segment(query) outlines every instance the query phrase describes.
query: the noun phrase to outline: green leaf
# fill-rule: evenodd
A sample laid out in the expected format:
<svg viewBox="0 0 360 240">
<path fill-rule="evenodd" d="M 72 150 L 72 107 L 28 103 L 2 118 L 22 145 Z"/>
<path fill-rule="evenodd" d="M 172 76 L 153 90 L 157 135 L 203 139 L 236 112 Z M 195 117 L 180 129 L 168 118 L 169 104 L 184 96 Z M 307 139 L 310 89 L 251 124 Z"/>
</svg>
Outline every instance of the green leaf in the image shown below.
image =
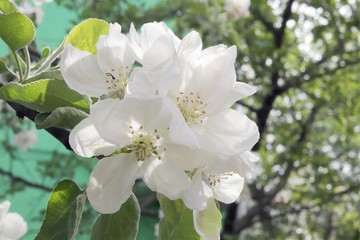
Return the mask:
<svg viewBox="0 0 360 240">
<path fill-rule="evenodd" d="M 136 235 L 137 235 L 140 216 L 140 208 L 137 199 L 133 193 L 128 200 L 122 205 L 120 210 L 113 214 L 100 214 L 94 222 L 91 234 L 91 240 L 125 240 L 136 239 Z"/>
<path fill-rule="evenodd" d="M 38 129 L 43 129 L 51 127 L 58 127 L 66 129 L 71 129 L 75 127 L 80 121 L 89 116 L 88 115 L 88 114 L 78 109 L 71 107 L 61 107 L 54 110 L 54 111 L 49 114 L 50 113 L 41 113 L 36 116 L 35 121 L 36 125 Z"/>
<path fill-rule="evenodd" d="M 197 231 L 201 236 L 204 239 L 220 239 L 221 225 L 221 219 L 222 217 L 216 202 L 215 199 L 208 199 L 208 204 L 206 209 L 202 211 L 197 211 L 194 213 L 195 219 L 195 224 Z"/>
<path fill-rule="evenodd" d="M 0 13 L 0 36 L 3 40 L 9 47 L 13 51 L 17 50 L 24 47 L 32 42 L 35 36 L 35 28 L 33 23 L 28 17 L 23 14 L 19 13 L 11 13 L 6 15 Z"/>
<path fill-rule="evenodd" d="M 59 80 L 63 80 L 63 77 L 60 70 L 54 70 L 50 71 L 42 72 L 31 77 L 26 79 L 23 83 L 29 83 L 37 80 L 46 79 Z"/>
<path fill-rule="evenodd" d="M 60 107 L 66 107 L 64 106 L 74 107 L 88 113 L 89 111 L 89 103 L 86 98 L 82 95 L 73 90 L 69 89 L 65 82 L 62 80 L 54 80 L 44 79 L 41 80 L 25 84 L 14 83 L 14 82 L 8 84 L 1 88 L 0 89 L 0 98 L 6 101 L 10 101 L 18 103 L 24 106 L 35 110 L 39 112 L 51 112 Z"/>
<path fill-rule="evenodd" d="M 53 191 L 50 197 L 46 211 L 44 220 L 40 230 L 35 240 L 62 240 L 67 239 L 71 240 L 75 239 L 75 238 L 81 218 L 82 212 L 83 207 L 85 203 L 86 197 L 84 193 L 77 185 L 77 184 L 70 180 L 64 180 L 60 181 Z"/>
<path fill-rule="evenodd" d="M 0 11 L 4 14 L 8 14 L 14 12 L 18 12 L 17 8 L 16 7 L 11 1 L 7 0 L 0 0 Z"/>
<path fill-rule="evenodd" d="M 104 35 L 108 33 L 109 25 L 108 23 L 99 19 L 91 18 L 82 22 L 74 27 L 70 32 L 67 41 L 77 48 L 94 54 L 96 53 L 96 48 L 95 46 L 97 42 L 100 35 Z"/>
<path fill-rule="evenodd" d="M 158 193 L 158 199 L 162 210 L 165 216 L 160 220 L 159 227 L 159 240 L 166 240 L 170 239 L 175 240 L 180 240 L 184 239 L 191 240 L 201 240 L 200 236 L 196 232 L 194 228 L 193 217 L 193 211 L 187 208 L 181 200 L 177 200 L 173 201 Z"/>
</svg>

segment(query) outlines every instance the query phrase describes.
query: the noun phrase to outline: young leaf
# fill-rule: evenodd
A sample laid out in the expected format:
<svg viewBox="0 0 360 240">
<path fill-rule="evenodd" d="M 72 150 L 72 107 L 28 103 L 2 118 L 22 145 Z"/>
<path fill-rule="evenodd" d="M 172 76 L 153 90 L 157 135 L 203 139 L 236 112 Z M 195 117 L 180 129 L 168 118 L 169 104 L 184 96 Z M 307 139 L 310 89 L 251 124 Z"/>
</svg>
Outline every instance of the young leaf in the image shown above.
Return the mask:
<svg viewBox="0 0 360 240">
<path fill-rule="evenodd" d="M 19 49 L 24 47 L 32 42 L 35 36 L 35 28 L 33 23 L 28 17 L 20 13 L 15 12 L 5 15 L 0 13 L 0 36 L 13 52 Z"/>
<path fill-rule="evenodd" d="M 104 35 L 108 33 L 109 25 L 108 23 L 104 21 L 99 19 L 92 18 L 84 21 L 74 27 L 70 32 L 67 41 L 75 47 L 82 50 L 95 54 L 96 52 L 96 48 L 95 46 L 97 42 L 100 35 Z"/>
<path fill-rule="evenodd" d="M 54 110 L 54 111 L 49 114 L 50 113 L 41 113 L 36 116 L 35 121 L 36 125 L 38 129 L 43 129 L 51 127 L 58 127 L 66 129 L 71 129 L 77 125 L 80 121 L 89 116 L 88 115 L 88 114 L 78 109 L 71 107 L 61 107 Z"/>
<path fill-rule="evenodd" d="M 48 47 L 44 47 L 42 50 L 41 55 L 41 59 L 44 59 L 48 57 L 51 53 L 51 49 Z"/>
<path fill-rule="evenodd" d="M 187 208 L 181 200 L 177 200 L 173 201 L 158 193 L 158 199 L 162 210 L 165 216 L 160 220 L 159 227 L 159 239 L 162 240 L 169 240 L 167 239 L 178 240 L 186 239 L 189 240 L 201 240 L 200 236 L 196 232 L 194 228 L 193 215 L 193 211 Z"/>
<path fill-rule="evenodd" d="M 18 12 L 17 8 L 16 7 L 11 1 L 7 0 L 0 0 L 0 11 L 4 14 L 8 14 L 14 12 Z"/>
<path fill-rule="evenodd" d="M 67 239 L 71 240 L 75 239 L 78 228 L 81 218 L 83 206 L 85 202 L 86 198 L 85 194 L 77 185 L 77 184 L 70 180 L 64 180 L 59 182 L 53 191 L 48 202 L 48 204 L 45 215 L 45 218 L 41 227 L 40 231 L 34 240 L 62 240 Z"/>
<path fill-rule="evenodd" d="M 54 80 L 45 79 L 25 84 L 14 83 L 14 82 L 8 84 L 1 88 L 0 89 L 0 98 L 4 100 L 18 103 L 24 106 L 35 110 L 39 112 L 51 112 L 60 107 L 66 107 L 64 106 L 74 107 L 81 110 L 85 112 L 89 112 L 89 104 L 86 98 L 82 95 L 68 88 L 67 84 L 62 80 Z"/>
<path fill-rule="evenodd" d="M 91 234 L 91 240 L 115 240 L 123 240 L 136 239 L 136 235 L 137 235 L 140 216 L 140 208 L 137 199 L 133 193 L 129 198 L 121 207 L 119 211 L 113 214 L 100 214 L 94 222 Z"/>
</svg>

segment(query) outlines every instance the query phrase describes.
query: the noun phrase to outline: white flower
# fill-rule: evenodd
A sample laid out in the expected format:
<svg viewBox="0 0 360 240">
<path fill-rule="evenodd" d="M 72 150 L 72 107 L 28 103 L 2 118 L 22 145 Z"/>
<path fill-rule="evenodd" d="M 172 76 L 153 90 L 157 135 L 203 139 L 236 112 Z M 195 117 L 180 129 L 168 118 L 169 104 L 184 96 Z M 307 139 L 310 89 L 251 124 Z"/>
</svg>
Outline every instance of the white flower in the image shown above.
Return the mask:
<svg viewBox="0 0 360 240">
<path fill-rule="evenodd" d="M 20 131 L 14 135 L 13 145 L 20 149 L 20 150 L 25 152 L 26 151 L 30 148 L 32 148 L 37 141 L 38 141 L 37 134 L 36 130 L 30 129 L 28 130 Z"/>
<path fill-rule="evenodd" d="M 236 201 L 239 197 L 244 185 L 244 179 L 251 179 L 254 175 L 254 162 L 258 161 L 259 157 L 249 151 L 246 151 L 236 156 L 228 157 L 226 155 L 212 156 L 212 158 L 208 158 L 209 162 L 202 168 L 198 168 L 193 174 L 191 186 L 184 194 L 184 203 L 191 209 L 202 211 L 206 208 L 209 200 L 213 198 L 217 200 L 228 204 Z"/>
<path fill-rule="evenodd" d="M 191 209 L 199 211 L 203 211 L 207 207 L 209 199 L 213 198 L 224 203 L 228 204 L 233 202 L 237 200 L 243 188 L 244 182 L 244 178 L 238 174 L 234 172 L 222 172 L 218 170 L 218 166 L 222 163 L 217 162 L 214 164 L 209 164 L 203 168 L 197 169 L 194 175 L 191 180 L 191 184 L 189 189 L 184 193 L 183 199 L 186 206 Z"/>
<path fill-rule="evenodd" d="M 107 99 L 99 101 L 91 107 L 90 116 L 74 128 L 70 136 L 70 144 L 76 153 L 83 156 L 88 156 L 93 153 L 97 155 L 109 155 L 115 149 L 125 152 L 120 154 L 113 154 L 100 160 L 91 174 L 87 190 L 89 201 L 95 209 L 102 213 L 112 213 L 117 211 L 130 195 L 136 177 L 140 175 L 151 190 L 164 194 L 171 199 L 176 199 L 182 196 L 183 192 L 189 187 L 189 179 L 184 170 L 188 168 L 198 167 L 196 162 L 191 166 L 192 159 L 183 159 L 179 157 L 190 148 L 199 148 L 196 138 L 185 122 L 177 108 L 170 99 L 159 96 L 144 96 L 140 98 L 130 97 L 121 100 L 115 99 Z M 82 141 L 86 138 L 86 134 L 89 134 L 89 141 Z"/>
<path fill-rule="evenodd" d="M 137 60 L 142 66 L 139 68 L 134 69 L 134 72 L 132 76 L 132 82 L 129 86 L 129 91 L 133 93 L 149 94 L 153 94 L 166 92 L 173 83 L 180 70 L 176 63 L 176 52 L 180 43 L 180 39 L 162 22 L 145 23 L 141 28 L 141 34 L 137 33 L 133 25 L 131 25 L 129 35 L 130 43 L 136 54 Z M 156 79 L 156 83 L 151 82 Z M 147 86 L 142 85 L 147 83 Z"/>
<path fill-rule="evenodd" d="M 236 57 L 236 50 L 234 46 L 229 48 L 223 45 L 218 45 L 202 50 L 202 42 L 200 36 L 195 32 L 191 32 L 181 41 L 177 53 L 177 59 L 175 63 L 180 69 L 179 74 L 173 77 L 168 84 L 164 84 L 164 81 L 160 81 L 156 78 L 156 74 L 152 77 L 148 74 L 144 77 L 136 79 L 138 89 L 132 88 L 129 90 L 134 93 L 147 94 L 156 94 L 165 95 L 173 100 L 178 107 L 187 123 L 195 133 L 198 139 L 201 148 L 207 151 L 231 155 L 237 155 L 252 148 L 259 138 L 259 134 L 256 124 L 243 114 L 229 108 L 237 100 L 255 93 L 255 90 L 247 84 L 236 82 L 236 74 L 234 65 Z M 163 86 L 167 87 L 166 92 Z"/>
<path fill-rule="evenodd" d="M 232 19 L 237 20 L 239 19 L 248 17 L 250 15 L 249 8 L 251 4 L 251 0 L 226 0 L 225 3 L 225 9 L 227 13 Z"/>
<path fill-rule="evenodd" d="M 127 90 L 127 86 L 133 64 L 135 61 L 135 56 L 129 44 L 127 37 L 121 33 L 121 26 L 116 23 L 114 24 L 110 24 L 108 34 L 100 36 L 96 45 L 97 50 L 96 55 L 89 52 L 83 51 L 76 48 L 70 44 L 66 47 L 61 57 L 60 66 L 61 72 L 65 80 L 69 87 L 82 94 L 92 97 L 98 97 L 105 95 L 115 96 L 119 98 L 123 98 Z"/>
<path fill-rule="evenodd" d="M 0 204 L 0 239 L 3 240 L 16 240 L 21 238 L 27 231 L 27 224 L 21 216 L 17 213 L 8 212 L 10 205 L 11 205 L 9 201 L 4 201 L 4 202 Z"/>
</svg>

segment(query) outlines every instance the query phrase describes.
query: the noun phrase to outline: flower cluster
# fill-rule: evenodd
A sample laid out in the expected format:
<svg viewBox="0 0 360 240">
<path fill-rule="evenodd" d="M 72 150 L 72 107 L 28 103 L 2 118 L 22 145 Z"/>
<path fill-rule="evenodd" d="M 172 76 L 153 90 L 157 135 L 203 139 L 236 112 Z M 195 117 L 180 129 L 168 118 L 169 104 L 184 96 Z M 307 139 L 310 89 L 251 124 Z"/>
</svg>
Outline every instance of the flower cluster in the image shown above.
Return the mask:
<svg viewBox="0 0 360 240">
<path fill-rule="evenodd" d="M 70 88 L 97 100 L 91 107 L 89 117 L 83 120 L 70 132 L 70 144 L 77 154 L 85 157 L 104 156 L 97 164 L 92 172 L 88 183 L 87 192 L 91 205 L 101 213 L 113 213 L 119 210 L 121 206 L 129 197 L 136 178 L 141 177 L 150 189 L 160 193 L 172 200 L 182 198 L 188 208 L 198 211 L 206 209 L 210 198 L 227 203 L 235 201 L 239 196 L 246 178 L 252 177 L 252 163 L 256 158 L 250 151 L 259 138 L 257 125 L 243 114 L 232 109 L 231 106 L 240 99 L 252 95 L 255 91 L 251 86 L 236 81 L 235 61 L 237 52 L 235 46 L 218 45 L 203 49 L 201 37 L 194 30 L 180 40 L 164 23 L 152 22 L 143 25 L 139 34 L 132 25 L 128 34 L 124 34 L 119 24 L 110 24 L 108 34 L 100 36 L 96 45 L 96 55 L 80 50 L 69 44 L 65 49 L 61 59 L 60 68 L 65 80 Z"/>
<path fill-rule="evenodd" d="M 11 205 L 9 201 L 4 201 L 4 202 L 0 204 L 0 239 L 3 240 L 16 240 L 21 238 L 27 231 L 27 224 L 21 216 L 17 213 L 8 212 L 10 205 Z"/>
</svg>

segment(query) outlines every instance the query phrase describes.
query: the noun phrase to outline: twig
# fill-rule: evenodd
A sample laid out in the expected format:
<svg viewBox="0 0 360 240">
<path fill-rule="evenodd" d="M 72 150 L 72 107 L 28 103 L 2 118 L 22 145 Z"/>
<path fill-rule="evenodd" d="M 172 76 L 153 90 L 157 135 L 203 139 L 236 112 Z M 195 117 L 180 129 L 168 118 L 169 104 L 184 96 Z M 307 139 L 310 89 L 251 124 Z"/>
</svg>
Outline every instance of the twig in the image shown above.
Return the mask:
<svg viewBox="0 0 360 240">
<path fill-rule="evenodd" d="M 2 169 L 0 169 L 0 174 L 8 176 L 12 181 L 23 183 L 24 185 L 32 187 L 46 191 L 50 192 L 53 190 L 50 187 L 35 183 L 29 181 L 23 178 L 13 175 L 13 173 L 6 171 Z"/>
</svg>

